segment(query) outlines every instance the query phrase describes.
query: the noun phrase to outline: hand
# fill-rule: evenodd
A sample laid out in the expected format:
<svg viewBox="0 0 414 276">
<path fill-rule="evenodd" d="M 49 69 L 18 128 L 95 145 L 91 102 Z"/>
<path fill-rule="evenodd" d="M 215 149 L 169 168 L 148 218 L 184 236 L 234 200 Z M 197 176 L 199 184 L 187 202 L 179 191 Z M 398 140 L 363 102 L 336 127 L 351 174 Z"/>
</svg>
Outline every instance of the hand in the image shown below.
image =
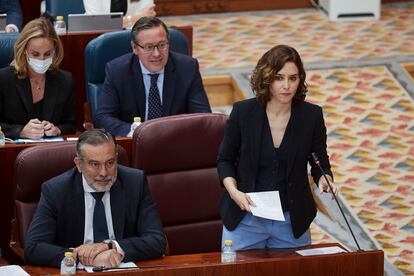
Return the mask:
<svg viewBox="0 0 414 276">
<path fill-rule="evenodd" d="M 119 253 L 114 249 L 110 249 L 112 250 L 107 250 L 101 253 L 97 256 L 96 257 L 93 262 L 92 265 L 96 267 L 99 266 L 105 266 L 106 268 L 110 268 L 118 266 L 121 262 L 124 256 L 120 253 Z"/>
<path fill-rule="evenodd" d="M 324 192 L 329 192 L 336 195 L 334 196 L 337 196 L 339 193 L 339 186 L 335 185 L 335 183 L 333 183 L 333 180 L 331 176 L 330 175 L 326 175 L 330 183 L 333 190 L 334 191 L 330 191 L 329 184 L 328 184 L 323 176 L 319 178 L 318 185 L 320 193 L 321 194 Z M 332 200 L 334 198 L 333 194 L 332 196 Z"/>
<path fill-rule="evenodd" d="M 151 4 L 147 6 L 141 11 L 141 15 L 142 17 L 147 16 L 156 16 L 155 8 L 155 4 Z"/>
<path fill-rule="evenodd" d="M 61 134 L 61 132 L 59 128 L 55 126 L 54 125 L 54 124 L 47 121 L 43 121 L 42 123 L 44 127 L 44 132 L 45 136 L 57 136 Z"/>
<path fill-rule="evenodd" d="M 9 32 L 8 33 L 12 32 L 16 32 L 16 29 L 12 27 L 9 25 L 8 24 L 5 28 L 5 32 Z"/>
<path fill-rule="evenodd" d="M 83 265 L 87 266 L 91 266 L 95 260 L 96 257 L 101 253 L 105 251 L 109 251 L 108 248 L 107 244 L 101 243 L 96 243 L 92 244 L 85 244 L 81 245 L 73 250 L 73 255 L 75 259 L 77 258 Z"/>
<path fill-rule="evenodd" d="M 231 177 L 227 177 L 223 179 L 223 184 L 228 192 L 233 201 L 239 206 L 241 210 L 245 210 L 251 213 L 250 206 L 256 206 L 250 198 L 249 196 L 242 192 L 237 189 L 237 182 L 235 178 Z"/>
<path fill-rule="evenodd" d="M 245 210 L 249 212 L 251 212 L 250 206 L 256 207 L 254 206 L 256 206 L 249 196 L 246 194 L 236 189 L 230 193 L 230 196 L 235 203 L 239 206 L 241 210 Z"/>
<path fill-rule="evenodd" d="M 41 121 L 37 119 L 31 119 L 23 128 L 20 133 L 20 137 L 22 138 L 39 139 L 43 137 L 44 135 L 44 127 Z"/>
</svg>

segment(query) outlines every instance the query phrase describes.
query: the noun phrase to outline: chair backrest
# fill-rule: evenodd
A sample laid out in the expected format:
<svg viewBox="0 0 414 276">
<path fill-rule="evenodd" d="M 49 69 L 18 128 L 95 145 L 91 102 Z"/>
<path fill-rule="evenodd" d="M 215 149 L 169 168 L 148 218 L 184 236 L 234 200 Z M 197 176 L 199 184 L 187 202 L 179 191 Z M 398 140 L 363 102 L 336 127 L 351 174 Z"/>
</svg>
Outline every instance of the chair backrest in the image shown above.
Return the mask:
<svg viewBox="0 0 414 276">
<path fill-rule="evenodd" d="M 19 33 L 1 33 L 0 36 L 0 68 L 2 68 L 8 66 L 13 59 L 14 55 L 14 45 L 19 35 Z"/>
<path fill-rule="evenodd" d="M 165 117 L 144 122 L 136 129 L 133 137 L 132 154 L 132 166 L 146 171 L 148 179 L 149 186 L 161 217 L 168 241 L 170 254 L 184 254 L 220 251 L 222 224 L 219 214 L 218 202 L 223 189 L 220 184 L 216 167 L 216 160 L 220 143 L 223 137 L 227 116 L 223 114 L 210 114 L 188 114 Z"/>
<path fill-rule="evenodd" d="M 64 19 L 67 25 L 68 23 L 68 14 L 81 14 L 85 13 L 84 5 L 83 4 L 83 0 L 70 0 L 66 1 L 58 0 L 46 0 L 46 10 L 49 14 L 55 18 L 55 17 L 60 15 L 65 17 L 64 18 Z"/>
<path fill-rule="evenodd" d="M 14 170 L 14 191 L 15 213 L 17 218 L 12 222 L 13 226 L 11 246 L 16 255 L 21 258 L 19 252 L 23 252 L 25 237 L 40 198 L 41 190 L 41 184 L 47 180 L 68 170 L 74 166 L 73 160 L 76 154 L 76 142 L 67 142 L 36 146 L 27 148 L 19 153 L 15 161 Z M 120 164 L 128 165 L 128 154 L 122 146 L 118 146 L 119 152 L 118 156 Z"/>
<path fill-rule="evenodd" d="M 122 31 L 105 33 L 91 40 L 87 45 L 85 49 L 85 77 L 87 84 L 87 98 L 92 114 L 93 119 L 95 116 L 99 97 L 105 77 L 105 67 L 106 63 L 124 54 L 131 52 L 130 37 L 131 30 L 126 30 Z M 170 38 L 170 49 L 173 51 L 185 54 L 189 54 L 189 44 L 187 39 L 181 31 L 175 29 L 169 28 Z"/>
</svg>

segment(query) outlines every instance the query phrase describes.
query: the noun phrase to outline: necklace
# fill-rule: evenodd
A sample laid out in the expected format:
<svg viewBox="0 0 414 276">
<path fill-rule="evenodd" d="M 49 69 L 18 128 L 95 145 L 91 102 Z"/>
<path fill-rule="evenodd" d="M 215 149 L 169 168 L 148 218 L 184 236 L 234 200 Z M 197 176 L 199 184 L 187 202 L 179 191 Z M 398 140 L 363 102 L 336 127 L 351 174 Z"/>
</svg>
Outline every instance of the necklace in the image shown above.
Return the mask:
<svg viewBox="0 0 414 276">
<path fill-rule="evenodd" d="M 44 94 L 45 80 L 45 78 L 30 78 L 30 79 L 32 94 L 33 103 L 35 103 L 39 101 L 43 98 Z"/>
<path fill-rule="evenodd" d="M 30 78 L 30 82 L 31 84 L 32 90 L 41 90 L 44 86 L 45 80 L 42 78 L 38 79 L 32 78 Z"/>
</svg>

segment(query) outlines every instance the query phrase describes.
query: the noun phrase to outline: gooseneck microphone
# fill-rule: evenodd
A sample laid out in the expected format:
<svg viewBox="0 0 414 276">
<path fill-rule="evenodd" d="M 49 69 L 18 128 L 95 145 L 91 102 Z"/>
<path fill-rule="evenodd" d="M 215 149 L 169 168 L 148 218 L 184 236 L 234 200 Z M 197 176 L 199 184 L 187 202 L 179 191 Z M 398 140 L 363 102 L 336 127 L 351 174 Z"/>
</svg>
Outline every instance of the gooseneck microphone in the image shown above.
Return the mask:
<svg viewBox="0 0 414 276">
<path fill-rule="evenodd" d="M 360 247 L 355 236 L 349 223 L 340 205 L 334 192 L 333 191 L 332 186 L 326 175 L 325 171 L 324 170 L 320 164 L 320 162 L 316 153 L 311 153 L 311 156 L 313 160 L 320 170 L 324 178 L 328 184 L 329 188 L 332 193 L 335 200 L 345 221 L 350 232 L 358 249 L 357 251 L 363 251 Z"/>
<path fill-rule="evenodd" d="M 165 267 L 165 265 L 143 265 L 145 266 L 127 267 L 114 267 L 110 268 L 103 266 L 101 266 L 93 267 L 92 271 L 95 272 L 101 272 L 109 270 L 115 270 L 120 269 L 118 270 L 132 269 L 149 268 L 156 268 Z"/>
</svg>

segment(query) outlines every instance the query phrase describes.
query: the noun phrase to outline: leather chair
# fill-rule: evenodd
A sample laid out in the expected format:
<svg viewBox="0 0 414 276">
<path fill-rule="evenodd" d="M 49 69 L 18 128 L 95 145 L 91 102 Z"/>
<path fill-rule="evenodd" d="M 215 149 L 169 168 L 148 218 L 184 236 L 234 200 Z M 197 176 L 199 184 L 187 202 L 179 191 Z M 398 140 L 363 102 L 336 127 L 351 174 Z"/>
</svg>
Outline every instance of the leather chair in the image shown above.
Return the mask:
<svg viewBox="0 0 414 276">
<path fill-rule="evenodd" d="M 130 38 L 131 30 L 120 31 L 105 33 L 90 41 L 85 48 L 85 77 L 87 84 L 87 100 L 89 104 L 92 115 L 92 119 L 94 119 L 98 104 L 98 100 L 105 78 L 105 67 L 106 63 L 124 54 L 131 52 Z M 169 27 L 170 43 L 170 49 L 173 51 L 189 55 L 189 44 L 187 39 L 181 31 Z"/>
<path fill-rule="evenodd" d="M 223 137 L 227 116 L 223 114 L 205 113 L 203 114 L 188 114 L 171 116 L 145 121 L 134 131 L 132 150 L 132 166 L 144 170 L 147 174 L 149 186 L 161 217 L 169 246 L 169 253 L 173 255 L 220 251 L 221 245 L 222 223 L 219 216 L 218 201 L 223 190 L 219 180 L 216 165 L 216 160 L 220 143 Z"/>
<path fill-rule="evenodd" d="M 64 19 L 66 23 L 67 26 L 68 23 L 68 14 L 81 14 L 85 13 L 84 5 L 83 4 L 83 0 L 72 0 L 68 1 L 56 0 L 46 0 L 46 12 L 51 16 L 56 19 L 56 16 L 64 16 Z"/>
<path fill-rule="evenodd" d="M 15 219 L 12 220 L 12 235 L 10 243 L 10 247 L 17 257 L 24 262 L 24 243 L 27 231 L 37 206 L 41 193 L 41 184 L 47 180 L 64 172 L 75 166 L 73 160 L 76 154 L 76 142 L 66 142 L 64 143 L 56 143 L 30 147 L 19 153 L 15 161 L 14 168 L 14 176 L 13 180 L 15 209 Z M 118 157 L 120 164 L 129 165 L 128 159 L 128 155 L 124 148 L 118 145 L 119 152 Z"/>
<path fill-rule="evenodd" d="M 0 36 L 0 68 L 2 68 L 8 66 L 13 59 L 14 55 L 14 45 L 19 35 L 19 33 L 1 33 Z"/>
</svg>

